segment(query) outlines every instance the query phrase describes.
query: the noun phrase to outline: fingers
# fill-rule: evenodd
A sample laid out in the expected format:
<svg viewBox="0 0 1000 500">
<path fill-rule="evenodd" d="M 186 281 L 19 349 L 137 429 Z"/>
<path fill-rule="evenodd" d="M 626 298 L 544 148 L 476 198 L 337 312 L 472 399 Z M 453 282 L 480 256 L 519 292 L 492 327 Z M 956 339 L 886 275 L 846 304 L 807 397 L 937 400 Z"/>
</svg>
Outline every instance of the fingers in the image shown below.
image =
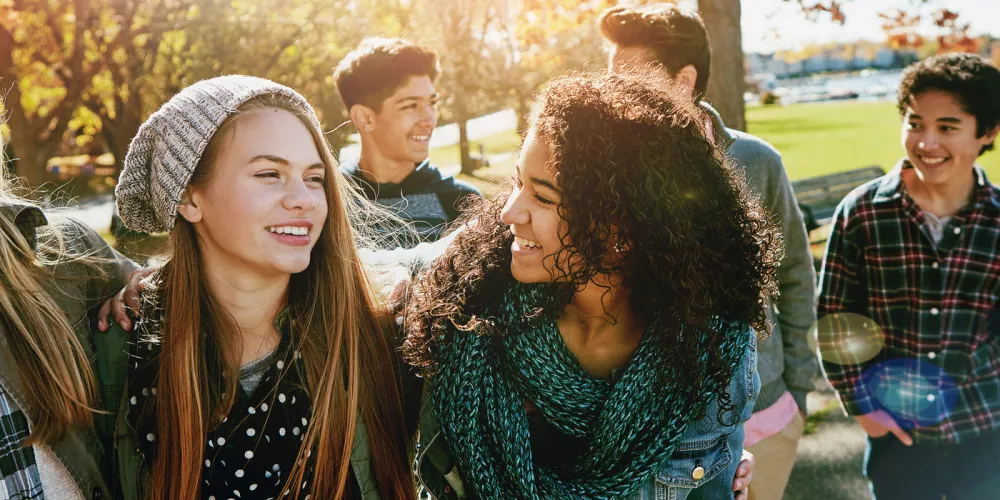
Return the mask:
<svg viewBox="0 0 1000 500">
<path fill-rule="evenodd" d="M 125 287 L 111 299 L 110 304 L 111 313 L 124 331 L 132 331 L 133 325 L 128 311 L 137 311 L 140 307 L 140 298 L 141 292 L 147 288 L 150 284 L 147 279 L 159 268 L 145 268 L 134 271 L 129 277 L 129 279 Z"/>
<path fill-rule="evenodd" d="M 735 493 L 734 498 L 736 500 L 748 500 L 748 489 L 745 488 Z"/>
<path fill-rule="evenodd" d="M 124 298 L 126 302 L 126 306 L 132 310 L 139 310 L 140 306 L 140 293 L 150 285 L 148 278 L 157 270 L 154 268 L 144 268 L 133 272 L 125 289 Z"/>
<path fill-rule="evenodd" d="M 895 423 L 889 427 L 890 432 L 892 432 L 900 442 L 907 446 L 912 446 L 913 442 L 911 437 L 896 424 Z"/>
<path fill-rule="evenodd" d="M 111 310 L 116 322 L 120 325 L 123 330 L 127 331 L 131 331 L 132 329 L 131 321 L 127 312 L 124 296 L 126 292 L 127 288 L 124 288 L 111 299 Z"/>
<path fill-rule="evenodd" d="M 108 319 L 111 313 L 111 305 L 112 299 L 108 298 L 102 305 L 98 311 L 97 316 L 97 322 L 98 330 L 102 332 L 106 332 L 109 327 Z"/>
<path fill-rule="evenodd" d="M 733 484 L 733 491 L 737 493 L 747 488 L 751 483 L 753 476 L 753 470 L 755 463 L 755 458 L 752 453 L 744 450 L 743 457 L 737 469 Z"/>
<path fill-rule="evenodd" d="M 141 269 L 131 274 L 132 278 L 128 280 L 128 284 L 125 288 L 125 305 L 130 309 L 134 311 L 138 311 L 141 304 L 139 298 L 144 290 L 150 286 L 148 278 L 153 274 L 153 269 Z"/>
</svg>

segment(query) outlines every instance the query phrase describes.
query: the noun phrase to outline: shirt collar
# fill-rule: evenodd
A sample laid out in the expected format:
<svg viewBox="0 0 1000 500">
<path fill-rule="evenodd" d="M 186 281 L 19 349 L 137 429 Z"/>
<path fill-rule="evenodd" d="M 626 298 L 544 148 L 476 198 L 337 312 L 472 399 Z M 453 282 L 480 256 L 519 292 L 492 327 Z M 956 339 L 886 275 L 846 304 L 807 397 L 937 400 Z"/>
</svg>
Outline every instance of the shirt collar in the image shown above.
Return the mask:
<svg viewBox="0 0 1000 500">
<path fill-rule="evenodd" d="M 42 210 L 38 207 L 29 203 L 12 200 L 0 200 L 0 216 L 12 221 L 32 248 L 35 248 L 37 243 L 37 228 L 48 224 L 47 219 Z"/>
<path fill-rule="evenodd" d="M 893 169 L 882 178 L 877 188 L 875 195 L 873 199 L 873 203 L 886 203 L 894 200 L 898 200 L 902 197 L 903 185 L 901 179 L 901 173 L 904 168 L 908 168 L 909 164 L 907 160 L 901 159 L 893 168 Z"/>
<path fill-rule="evenodd" d="M 884 203 L 900 199 L 906 190 L 901 178 L 902 169 L 912 168 L 912 164 L 905 158 L 900 160 L 896 165 L 880 182 L 873 199 L 873 203 Z M 990 206 L 1000 211 L 1000 190 L 991 184 L 981 166 L 977 164 L 973 167 L 976 178 L 973 195 L 972 204 L 979 206 Z"/>
</svg>

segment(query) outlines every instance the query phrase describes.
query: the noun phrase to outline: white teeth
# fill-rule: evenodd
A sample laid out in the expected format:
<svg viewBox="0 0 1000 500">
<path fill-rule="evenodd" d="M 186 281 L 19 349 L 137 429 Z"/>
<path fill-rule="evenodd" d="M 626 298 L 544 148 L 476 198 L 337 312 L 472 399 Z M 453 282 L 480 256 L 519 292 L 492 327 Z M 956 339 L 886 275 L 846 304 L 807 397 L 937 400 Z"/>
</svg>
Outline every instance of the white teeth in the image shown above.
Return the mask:
<svg viewBox="0 0 1000 500">
<path fill-rule="evenodd" d="M 301 236 L 307 235 L 309 233 L 309 229 L 307 227 L 297 226 L 275 226 L 267 228 L 270 232 L 278 234 L 298 235 Z"/>
<path fill-rule="evenodd" d="M 921 160 L 925 163 L 931 165 L 936 165 L 942 163 L 947 160 L 947 157 L 921 157 Z"/>
<path fill-rule="evenodd" d="M 412 139 L 419 141 L 428 141 L 430 137 L 429 135 L 423 135 L 421 136 L 411 136 Z"/>
<path fill-rule="evenodd" d="M 531 248 L 535 248 L 541 246 L 537 242 L 523 238 L 515 236 L 515 240 L 519 247 Z"/>
</svg>

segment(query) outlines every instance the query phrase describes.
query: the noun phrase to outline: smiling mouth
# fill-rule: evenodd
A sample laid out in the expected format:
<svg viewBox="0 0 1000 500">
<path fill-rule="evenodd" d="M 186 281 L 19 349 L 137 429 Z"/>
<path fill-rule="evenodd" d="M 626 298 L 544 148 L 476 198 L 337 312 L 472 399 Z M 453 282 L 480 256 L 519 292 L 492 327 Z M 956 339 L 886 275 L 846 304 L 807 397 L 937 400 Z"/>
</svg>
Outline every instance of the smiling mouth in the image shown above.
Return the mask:
<svg viewBox="0 0 1000 500">
<path fill-rule="evenodd" d="M 519 248 L 528 249 L 532 249 L 541 248 L 540 244 L 532 240 L 528 240 L 528 239 L 515 236 L 515 242 Z"/>
<path fill-rule="evenodd" d="M 304 226 L 272 226 L 265 228 L 273 234 L 299 236 L 305 236 L 309 234 L 309 228 Z"/>
<path fill-rule="evenodd" d="M 429 142 L 431 135 L 429 134 L 425 135 L 413 135 L 409 136 L 410 139 L 415 141 L 424 143 L 425 142 Z"/>
<path fill-rule="evenodd" d="M 934 166 L 939 165 L 947 161 L 951 157 L 943 156 L 925 156 L 921 155 L 919 158 L 921 162 L 929 166 Z"/>
</svg>

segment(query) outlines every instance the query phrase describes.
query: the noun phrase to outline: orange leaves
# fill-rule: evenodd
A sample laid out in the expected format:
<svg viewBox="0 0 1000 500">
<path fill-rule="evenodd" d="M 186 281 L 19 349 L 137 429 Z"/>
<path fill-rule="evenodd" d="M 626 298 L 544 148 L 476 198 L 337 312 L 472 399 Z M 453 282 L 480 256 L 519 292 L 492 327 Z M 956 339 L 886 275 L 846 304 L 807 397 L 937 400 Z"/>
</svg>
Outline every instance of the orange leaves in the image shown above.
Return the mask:
<svg viewBox="0 0 1000 500">
<path fill-rule="evenodd" d="M 809 20 L 817 20 L 819 15 L 828 14 L 832 21 L 842 25 L 846 22 L 846 15 L 842 9 L 843 3 L 837 0 L 820 1 L 810 0 L 795 0 L 801 7 Z"/>
<path fill-rule="evenodd" d="M 969 35 L 970 24 L 961 22 L 960 15 L 957 11 L 942 7 L 934 10 L 933 3 L 943 4 L 945 0 L 911 0 L 901 8 L 893 8 L 879 14 L 883 30 L 887 37 L 887 45 L 894 49 L 921 48 L 930 41 L 934 41 L 938 52 L 950 52 L 954 51 L 977 52 L 981 49 L 982 41 Z M 854 0 L 784 0 L 788 2 L 796 2 L 809 20 L 816 20 L 828 14 L 833 22 L 844 24 L 846 20 L 844 5 Z"/>
<path fill-rule="evenodd" d="M 904 11 L 900 9 L 893 9 L 887 12 L 878 14 L 882 22 L 882 28 L 887 37 L 887 43 L 892 49 L 915 48 L 921 47 L 924 43 L 924 38 L 919 34 L 918 29 L 922 20 L 922 15 L 919 13 L 912 13 Z"/>
<path fill-rule="evenodd" d="M 935 13 L 933 22 L 943 33 L 939 34 L 937 38 L 939 46 L 939 52 L 978 52 L 981 47 L 981 40 L 970 37 L 968 33 L 970 27 L 969 23 L 960 23 L 958 20 L 959 16 L 956 12 L 943 8 Z"/>
</svg>

